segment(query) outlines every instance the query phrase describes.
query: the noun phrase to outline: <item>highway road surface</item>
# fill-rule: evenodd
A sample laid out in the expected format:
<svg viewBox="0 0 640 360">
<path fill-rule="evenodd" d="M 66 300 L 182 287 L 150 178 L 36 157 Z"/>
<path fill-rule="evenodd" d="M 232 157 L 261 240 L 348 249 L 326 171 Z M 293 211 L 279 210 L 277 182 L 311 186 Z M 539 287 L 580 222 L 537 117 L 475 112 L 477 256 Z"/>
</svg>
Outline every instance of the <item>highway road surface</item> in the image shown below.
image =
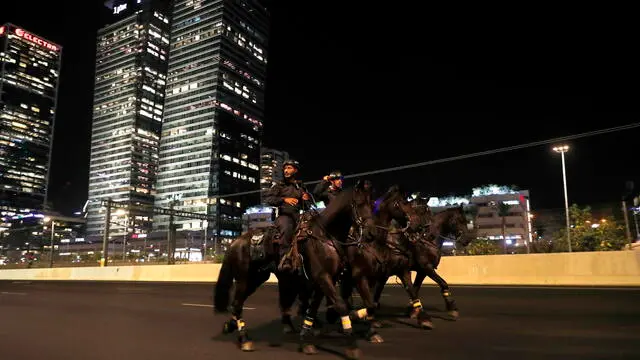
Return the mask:
<svg viewBox="0 0 640 360">
<path fill-rule="evenodd" d="M 247 303 L 244 317 L 256 344 L 256 352 L 241 353 L 235 345 L 235 335 L 221 335 L 222 322 L 228 317 L 213 315 L 211 304 L 212 285 L 200 284 L 8 282 L 0 282 L 0 359 L 14 360 L 27 359 L 59 360 L 145 359 L 156 360 L 239 359 L 272 360 L 299 359 L 307 357 L 297 351 L 297 335 L 283 335 L 280 328 L 276 288 L 264 285 Z M 401 310 L 408 300 L 402 289 L 394 286 L 385 290 L 381 315 L 386 327 L 379 331 L 385 340 L 384 344 L 370 344 L 362 341 L 363 359 L 562 359 L 640 359 L 640 288 L 627 288 L 453 287 L 453 294 L 460 308 L 459 321 L 447 321 L 438 289 L 426 286 L 421 293 L 423 303 L 434 318 L 434 330 L 421 330 L 414 327 L 414 322 L 402 317 Z M 320 338 L 322 346 L 315 359 L 340 359 L 343 350 L 338 342 L 338 335 L 328 334 Z"/>
</svg>

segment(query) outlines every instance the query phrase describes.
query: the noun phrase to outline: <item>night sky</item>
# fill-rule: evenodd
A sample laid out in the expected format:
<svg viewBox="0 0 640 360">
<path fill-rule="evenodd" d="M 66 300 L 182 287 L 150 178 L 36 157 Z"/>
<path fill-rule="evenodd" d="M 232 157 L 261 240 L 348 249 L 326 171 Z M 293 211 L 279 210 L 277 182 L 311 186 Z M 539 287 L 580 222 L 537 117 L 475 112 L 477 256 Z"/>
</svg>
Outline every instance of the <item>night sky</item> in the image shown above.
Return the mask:
<svg viewBox="0 0 640 360">
<path fill-rule="evenodd" d="M 637 41 L 630 17 L 633 12 L 619 7 L 610 12 L 600 6 L 596 9 L 544 7 L 538 4 L 527 7 L 492 8 L 401 6 L 399 2 L 365 2 L 347 9 L 343 2 L 281 1 L 270 7 L 272 18 L 263 145 L 286 150 L 303 164 L 302 180 L 317 180 L 334 168 L 349 174 L 447 157 L 639 122 L 636 88 L 639 69 L 634 56 Z M 38 1 L 4 2 L 0 7 L 0 23 L 11 22 L 63 46 L 63 63 L 55 133 L 50 191 L 54 207 L 65 213 L 79 210 L 87 198 L 89 153 L 96 32 L 100 25 L 101 1 Z M 472 187 L 490 183 L 514 184 L 531 192 L 532 209 L 564 207 L 561 159 L 548 145 L 533 148 L 368 177 L 380 191 L 393 183 L 431 195 L 468 194 Z M 637 151 L 639 128 L 572 141 L 566 160 L 570 202 L 583 205 L 619 201 L 627 179 L 640 184 Z"/>
</svg>

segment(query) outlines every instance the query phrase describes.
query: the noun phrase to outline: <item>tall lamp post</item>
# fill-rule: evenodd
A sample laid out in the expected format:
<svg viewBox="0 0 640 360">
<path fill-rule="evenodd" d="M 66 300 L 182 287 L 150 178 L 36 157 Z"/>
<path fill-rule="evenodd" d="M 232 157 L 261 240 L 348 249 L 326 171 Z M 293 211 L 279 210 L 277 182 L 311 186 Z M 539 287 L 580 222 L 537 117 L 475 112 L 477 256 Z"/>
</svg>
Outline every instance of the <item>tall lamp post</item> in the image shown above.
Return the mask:
<svg viewBox="0 0 640 360">
<path fill-rule="evenodd" d="M 566 224 L 567 230 L 567 235 L 568 251 L 572 253 L 572 249 L 570 235 L 570 220 L 568 202 L 567 184 L 566 177 L 566 171 L 564 154 L 569 150 L 569 145 L 561 145 L 559 146 L 553 147 L 553 150 L 561 154 L 563 174 L 564 196 L 565 200 Z"/>
<path fill-rule="evenodd" d="M 49 267 L 52 268 L 53 266 L 54 249 L 55 229 L 55 222 L 53 218 L 51 217 L 45 217 L 44 220 L 45 223 L 51 222 L 51 227 L 50 248 L 50 262 Z"/>
</svg>

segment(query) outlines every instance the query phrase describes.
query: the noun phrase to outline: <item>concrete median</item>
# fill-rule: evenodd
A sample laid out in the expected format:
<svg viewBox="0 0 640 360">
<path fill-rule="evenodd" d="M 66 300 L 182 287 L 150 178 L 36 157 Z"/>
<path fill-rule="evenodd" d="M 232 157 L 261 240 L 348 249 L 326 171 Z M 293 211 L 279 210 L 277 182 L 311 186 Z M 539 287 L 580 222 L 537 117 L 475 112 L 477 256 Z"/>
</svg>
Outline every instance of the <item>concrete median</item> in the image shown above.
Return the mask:
<svg viewBox="0 0 640 360">
<path fill-rule="evenodd" d="M 476 285 L 538 285 L 569 286 L 640 286 L 640 251 L 613 251 L 608 252 L 557 253 L 547 254 L 473 256 L 456 256 L 444 257 L 437 271 L 449 284 Z M 187 265 L 166 265 L 99 267 L 87 267 L 31 269 L 14 269 L 0 270 L 0 280 L 94 281 L 186 282 L 216 282 L 220 269 L 220 264 L 189 264 Z M 392 276 L 387 284 L 396 284 L 400 281 Z M 268 282 L 276 282 L 276 277 L 272 274 Z M 432 283 L 431 279 L 426 279 L 424 283 Z"/>
</svg>

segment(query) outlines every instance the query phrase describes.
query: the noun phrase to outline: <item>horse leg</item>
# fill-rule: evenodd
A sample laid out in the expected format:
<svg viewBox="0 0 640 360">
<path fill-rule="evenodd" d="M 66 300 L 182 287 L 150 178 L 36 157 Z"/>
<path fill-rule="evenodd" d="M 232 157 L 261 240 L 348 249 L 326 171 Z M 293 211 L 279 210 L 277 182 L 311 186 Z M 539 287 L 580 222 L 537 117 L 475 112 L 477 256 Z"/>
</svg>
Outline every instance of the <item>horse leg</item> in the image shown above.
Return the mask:
<svg viewBox="0 0 640 360">
<path fill-rule="evenodd" d="M 333 303 L 336 310 L 341 317 L 342 329 L 345 336 L 347 350 L 346 351 L 346 357 L 349 359 L 358 359 L 362 353 L 358 347 L 357 338 L 353 332 L 349 310 L 343 300 L 338 296 L 338 292 L 330 275 L 322 270 L 322 272 L 314 273 L 313 277 L 316 284 L 318 284 L 330 303 Z"/>
<path fill-rule="evenodd" d="M 411 309 L 410 316 L 411 319 L 417 319 L 419 325 L 424 329 L 433 329 L 433 324 L 429 315 L 425 311 L 417 294 L 414 288 L 411 283 L 411 274 L 408 269 L 403 271 L 400 277 L 403 286 L 407 292 L 409 296 Z"/>
<path fill-rule="evenodd" d="M 431 269 L 427 274 L 429 278 L 436 282 L 440 286 L 442 296 L 445 302 L 446 309 L 449 315 L 455 320 L 459 317 L 459 311 L 456 304 L 455 300 L 451 297 L 451 292 L 447 283 L 443 278 L 436 273 L 435 269 Z"/>
<path fill-rule="evenodd" d="M 413 288 L 415 293 L 416 299 L 419 295 L 419 291 L 423 282 L 427 275 L 426 267 L 420 267 L 420 268 L 416 270 L 416 276 L 413 283 Z M 413 309 L 411 302 L 408 306 L 407 311 L 408 316 L 413 310 Z M 407 284 L 411 284 L 411 281 L 409 277 L 409 283 Z"/>
<path fill-rule="evenodd" d="M 350 268 L 347 266 L 341 274 L 339 283 L 340 291 L 340 295 L 349 310 L 352 308 L 351 295 L 352 295 L 353 287 L 352 279 L 350 276 Z M 327 297 L 327 307 L 326 318 L 328 323 L 333 324 L 339 320 L 340 316 L 335 308 L 333 303 Z"/>
<path fill-rule="evenodd" d="M 268 278 L 271 273 L 266 273 L 266 277 L 264 274 L 256 274 L 260 276 L 253 277 L 247 274 L 236 279 L 236 285 L 234 299 L 231 306 L 232 310 L 232 319 L 225 323 L 224 330 L 225 333 L 230 333 L 236 330 L 238 331 L 238 345 L 242 351 L 254 351 L 254 345 L 249 336 L 246 328 L 246 324 L 242 317 L 244 303 L 248 297 L 256 291 L 258 287 L 264 283 Z"/>
<path fill-rule="evenodd" d="M 306 311 L 300 334 L 300 346 L 299 351 L 300 351 L 307 355 L 312 355 L 318 353 L 317 349 L 313 343 L 313 339 L 314 335 L 313 330 L 314 326 L 314 322 L 317 317 L 318 310 L 325 294 L 317 288 L 313 293 L 312 299 Z"/>
<path fill-rule="evenodd" d="M 390 277 L 386 275 L 387 274 L 380 276 L 377 281 L 375 287 L 373 300 L 374 302 L 374 306 L 375 306 L 377 310 L 380 309 L 380 301 L 381 295 L 387 282 L 389 278 Z"/>
<path fill-rule="evenodd" d="M 283 327 L 283 334 L 290 334 L 296 332 L 296 329 L 292 321 L 292 315 L 291 310 L 295 302 L 297 296 L 300 295 L 300 298 L 302 307 L 306 308 L 308 300 L 308 298 L 304 291 L 298 292 L 294 282 L 293 276 L 285 274 L 278 274 L 278 283 L 279 299 L 281 314 L 281 323 Z"/>
<path fill-rule="evenodd" d="M 375 307 L 373 301 L 368 279 L 364 275 L 361 270 L 355 267 L 353 276 L 355 280 L 357 289 L 363 302 L 364 308 L 358 310 L 354 310 L 353 314 L 355 318 L 362 320 L 367 323 L 368 327 L 367 336 L 368 340 L 372 343 L 380 343 L 384 342 L 383 338 L 375 331 L 375 328 L 381 328 L 382 324 L 375 320 Z"/>
</svg>

